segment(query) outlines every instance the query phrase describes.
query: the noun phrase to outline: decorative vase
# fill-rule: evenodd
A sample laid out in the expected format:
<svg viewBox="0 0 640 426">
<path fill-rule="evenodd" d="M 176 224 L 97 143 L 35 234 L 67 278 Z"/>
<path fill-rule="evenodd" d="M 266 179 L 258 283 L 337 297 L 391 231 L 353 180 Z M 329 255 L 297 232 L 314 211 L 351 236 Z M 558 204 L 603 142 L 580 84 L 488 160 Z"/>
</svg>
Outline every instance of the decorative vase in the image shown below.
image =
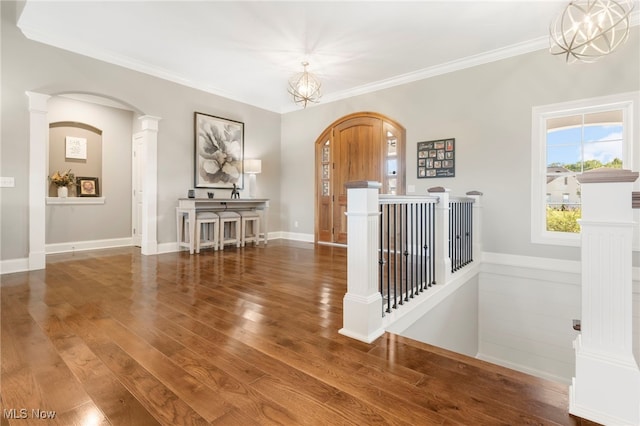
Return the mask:
<svg viewBox="0 0 640 426">
<path fill-rule="evenodd" d="M 68 188 L 65 186 L 59 186 L 57 189 L 58 197 L 63 198 L 67 198 L 68 196 Z"/>
</svg>

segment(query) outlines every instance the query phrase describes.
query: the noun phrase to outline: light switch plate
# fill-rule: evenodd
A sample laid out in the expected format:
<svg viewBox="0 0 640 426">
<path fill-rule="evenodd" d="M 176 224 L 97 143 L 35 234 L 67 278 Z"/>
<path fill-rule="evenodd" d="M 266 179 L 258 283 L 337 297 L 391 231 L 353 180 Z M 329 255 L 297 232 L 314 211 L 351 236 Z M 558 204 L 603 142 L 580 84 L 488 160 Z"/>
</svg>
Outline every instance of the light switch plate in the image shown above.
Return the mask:
<svg viewBox="0 0 640 426">
<path fill-rule="evenodd" d="M 15 178 L 13 177 L 0 177 L 0 187 L 15 187 Z"/>
</svg>

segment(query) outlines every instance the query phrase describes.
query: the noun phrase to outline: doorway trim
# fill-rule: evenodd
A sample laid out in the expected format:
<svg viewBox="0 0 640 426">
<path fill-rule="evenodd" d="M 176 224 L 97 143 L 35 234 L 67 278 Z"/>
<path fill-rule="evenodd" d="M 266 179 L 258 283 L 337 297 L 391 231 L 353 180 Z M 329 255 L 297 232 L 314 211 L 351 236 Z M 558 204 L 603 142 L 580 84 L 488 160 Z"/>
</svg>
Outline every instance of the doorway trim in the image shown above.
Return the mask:
<svg viewBox="0 0 640 426">
<path fill-rule="evenodd" d="M 342 124 L 352 120 L 362 118 L 380 120 L 382 133 L 384 134 L 386 126 L 390 125 L 398 131 L 397 140 L 397 157 L 398 161 L 397 168 L 398 171 L 396 188 L 397 194 L 404 194 L 406 183 L 406 129 L 397 121 L 387 116 L 380 113 L 368 111 L 361 111 L 348 114 L 337 119 L 324 129 L 319 135 L 314 144 L 314 191 L 315 195 L 314 204 L 315 208 L 314 221 L 314 241 L 319 244 L 336 245 L 344 246 L 344 244 L 336 243 L 332 236 L 332 241 L 321 241 L 320 236 L 321 232 L 320 227 L 320 211 L 322 206 L 320 183 L 323 179 L 321 170 L 319 166 L 319 156 L 321 156 L 321 148 L 324 143 L 328 141 L 330 148 L 330 169 L 331 181 L 330 185 L 331 197 L 331 206 L 333 210 L 335 201 L 336 203 L 334 183 L 335 169 L 333 162 L 335 145 L 335 134 L 334 130 Z M 332 229 L 334 224 L 332 218 Z M 333 228 L 331 234 L 334 235 Z"/>
<path fill-rule="evenodd" d="M 27 91 L 29 116 L 29 203 L 28 208 L 29 224 L 28 237 L 29 241 L 28 270 L 46 269 L 45 225 L 48 148 L 49 124 L 47 120 L 49 95 L 37 92 Z M 143 214 L 142 221 L 146 235 L 142 243 L 142 254 L 146 255 L 157 254 L 157 146 L 158 124 L 160 118 L 148 115 L 143 115 L 137 118 L 141 123 L 144 140 L 147 165 L 143 178 L 145 187 L 149 189 L 143 200 Z"/>
</svg>

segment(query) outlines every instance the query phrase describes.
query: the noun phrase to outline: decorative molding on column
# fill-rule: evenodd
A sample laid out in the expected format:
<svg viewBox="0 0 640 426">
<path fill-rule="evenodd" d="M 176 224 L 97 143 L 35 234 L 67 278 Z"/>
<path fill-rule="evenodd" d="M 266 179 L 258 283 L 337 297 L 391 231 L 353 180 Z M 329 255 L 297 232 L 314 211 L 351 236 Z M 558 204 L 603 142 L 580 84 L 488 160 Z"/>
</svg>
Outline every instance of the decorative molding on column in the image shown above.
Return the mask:
<svg viewBox="0 0 640 426">
<path fill-rule="evenodd" d="M 619 424 L 640 426 L 640 370 L 633 353 L 632 258 L 633 224 L 633 213 L 629 197 L 639 173 L 616 169 L 597 169 L 579 175 L 582 203 L 581 235 L 582 307 L 581 332 L 574 344 L 576 351 L 576 368 L 570 391 L 570 413 L 604 424 Z"/>
<path fill-rule="evenodd" d="M 159 126 L 160 117 L 145 115 L 139 117 L 143 136 L 143 140 L 142 144 L 145 151 L 144 187 L 142 207 L 142 228 L 143 226 L 141 253 L 144 255 L 153 255 L 158 253 L 157 230 L 157 218 L 158 214 L 157 207 L 158 187 L 157 178 L 158 167 L 157 144 L 157 137 Z"/>
<path fill-rule="evenodd" d="M 27 91 L 26 93 L 29 103 L 29 214 L 29 254 L 28 261 L 30 270 L 44 269 L 46 265 L 45 236 L 45 204 L 47 185 L 47 143 L 49 134 L 47 116 L 49 95 Z"/>
<path fill-rule="evenodd" d="M 436 283 L 441 285 L 447 283 L 451 277 L 451 260 L 449 252 L 449 212 L 450 208 L 449 203 L 450 200 L 449 189 L 442 187 L 433 187 L 428 189 L 429 194 L 438 198 L 438 202 L 435 208 L 436 212 L 436 217 L 435 221 L 436 225 L 435 246 L 434 252 L 436 261 Z"/>
<path fill-rule="evenodd" d="M 347 213 L 348 227 L 347 266 L 347 292 L 343 300 L 343 326 L 339 333 L 364 342 L 370 343 L 382 335 L 385 331 L 382 323 L 382 298 L 378 289 L 377 260 L 379 229 L 378 189 L 382 186 L 377 182 L 370 182 L 361 181 L 347 183 L 348 209 Z"/>
</svg>

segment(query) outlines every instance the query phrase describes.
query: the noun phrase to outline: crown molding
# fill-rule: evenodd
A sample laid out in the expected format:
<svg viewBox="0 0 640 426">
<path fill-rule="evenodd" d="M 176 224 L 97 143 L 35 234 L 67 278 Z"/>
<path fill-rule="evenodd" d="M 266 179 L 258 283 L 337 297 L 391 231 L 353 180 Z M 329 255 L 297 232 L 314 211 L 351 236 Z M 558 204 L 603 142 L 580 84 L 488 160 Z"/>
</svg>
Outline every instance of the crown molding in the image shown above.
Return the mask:
<svg viewBox="0 0 640 426">
<path fill-rule="evenodd" d="M 109 51 L 96 49 L 83 43 L 77 39 L 70 39 L 62 37 L 53 37 L 34 28 L 24 25 L 19 21 L 18 26 L 26 37 L 32 40 L 129 69 L 195 89 L 270 111 L 282 114 L 299 110 L 298 106 L 292 103 L 284 106 L 261 102 L 236 95 L 218 87 L 214 87 L 188 78 L 159 67 L 155 67 L 128 57 L 117 55 Z M 309 108 L 328 103 L 389 88 L 461 70 L 520 55 L 549 48 L 549 39 L 546 35 L 534 39 L 437 65 L 390 78 L 358 86 L 351 89 L 324 95 L 320 104 L 308 106 Z M 640 9 L 631 13 L 630 18 L 630 25 L 634 27 L 640 24 Z"/>
</svg>

